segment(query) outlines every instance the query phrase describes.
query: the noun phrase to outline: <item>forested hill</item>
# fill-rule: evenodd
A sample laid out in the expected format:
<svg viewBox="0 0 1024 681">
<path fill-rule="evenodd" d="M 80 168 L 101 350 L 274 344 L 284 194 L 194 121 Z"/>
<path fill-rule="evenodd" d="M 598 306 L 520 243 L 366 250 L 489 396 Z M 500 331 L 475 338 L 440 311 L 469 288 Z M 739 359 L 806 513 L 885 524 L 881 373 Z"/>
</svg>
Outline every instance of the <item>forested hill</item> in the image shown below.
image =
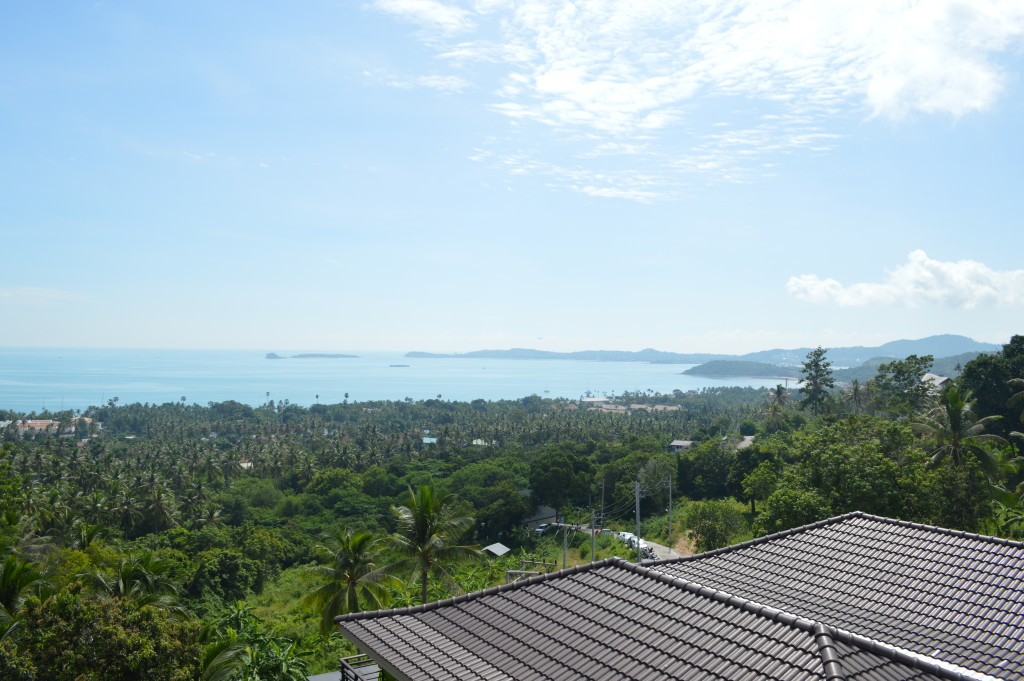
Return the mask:
<svg viewBox="0 0 1024 681">
<path fill-rule="evenodd" d="M 999 351 L 1000 346 L 994 344 L 978 342 L 964 336 L 947 334 L 932 336 L 915 340 L 897 340 L 875 347 L 859 346 L 828 348 L 828 357 L 835 366 L 856 367 L 876 357 L 901 358 L 914 354 L 919 356 L 930 355 L 937 359 L 968 353 L 987 353 Z M 798 365 L 802 363 L 812 348 L 800 348 L 788 350 L 770 350 L 743 355 L 740 359 L 772 363 Z"/>
<path fill-rule="evenodd" d="M 705 363 L 681 372 L 686 374 L 710 377 L 737 377 L 735 376 L 766 378 L 799 378 L 800 374 L 799 369 L 792 367 L 785 367 L 772 364 L 739 360 L 718 360 Z"/>
<path fill-rule="evenodd" d="M 639 351 L 614 351 L 594 350 L 571 352 L 554 352 L 532 349 L 514 348 L 503 350 L 482 350 L 465 353 L 443 354 L 411 351 L 404 356 L 411 358 L 558 359 L 598 361 L 701 364 L 718 360 L 742 360 L 767 364 L 799 366 L 813 348 L 775 349 L 737 355 L 706 353 L 678 353 L 661 351 L 649 348 Z M 996 352 L 1001 346 L 978 342 L 964 336 L 945 334 L 914 340 L 896 340 L 876 347 L 854 346 L 829 349 L 829 358 L 835 366 L 857 367 L 876 357 L 900 358 L 913 354 L 940 358 L 969 353 Z"/>
<path fill-rule="evenodd" d="M 684 370 L 683 374 L 711 377 L 801 378 L 800 366 L 782 366 L 774 364 L 741 360 L 715 360 Z M 882 365 L 893 361 L 895 358 L 879 356 L 871 359 L 858 366 L 838 369 L 833 372 L 836 380 L 846 382 L 856 379 L 865 382 L 875 377 Z M 931 365 L 931 372 L 942 376 L 955 377 L 959 375 L 963 366 L 983 353 L 969 352 L 934 360 Z"/>
<path fill-rule="evenodd" d="M 847 382 L 854 380 L 867 381 L 873 378 L 881 365 L 892 361 L 892 357 L 876 357 L 857 367 L 835 370 L 834 375 L 837 380 Z M 931 373 L 948 377 L 955 377 L 959 376 L 963 367 L 969 362 L 983 354 L 976 352 L 969 352 L 933 360 L 931 367 Z"/>
</svg>

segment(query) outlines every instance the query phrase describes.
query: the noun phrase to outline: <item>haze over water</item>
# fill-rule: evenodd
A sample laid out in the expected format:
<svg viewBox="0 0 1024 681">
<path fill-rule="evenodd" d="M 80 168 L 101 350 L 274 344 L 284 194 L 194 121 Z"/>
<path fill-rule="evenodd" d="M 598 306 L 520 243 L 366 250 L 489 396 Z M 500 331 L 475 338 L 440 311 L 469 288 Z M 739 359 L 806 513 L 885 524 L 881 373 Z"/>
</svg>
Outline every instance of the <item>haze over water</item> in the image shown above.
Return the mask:
<svg viewBox="0 0 1024 681">
<path fill-rule="evenodd" d="M 117 396 L 121 404 L 137 402 L 161 403 L 181 400 L 202 404 L 231 400 L 253 405 L 284 399 L 300 405 L 342 402 L 347 392 L 349 401 L 393 400 L 441 398 L 458 401 L 516 399 L 534 394 L 546 397 L 579 398 L 589 393 L 597 396 L 649 390 L 662 393 L 735 385 L 772 388 L 779 380 L 740 378 L 718 379 L 681 375 L 691 365 L 563 360 L 455 359 L 412 359 L 397 353 L 351 351 L 358 359 L 298 359 L 268 360 L 259 351 L 60 348 L 0 348 L 0 409 L 24 412 L 88 408 Z M 276 351 L 288 357 L 302 351 Z"/>
</svg>

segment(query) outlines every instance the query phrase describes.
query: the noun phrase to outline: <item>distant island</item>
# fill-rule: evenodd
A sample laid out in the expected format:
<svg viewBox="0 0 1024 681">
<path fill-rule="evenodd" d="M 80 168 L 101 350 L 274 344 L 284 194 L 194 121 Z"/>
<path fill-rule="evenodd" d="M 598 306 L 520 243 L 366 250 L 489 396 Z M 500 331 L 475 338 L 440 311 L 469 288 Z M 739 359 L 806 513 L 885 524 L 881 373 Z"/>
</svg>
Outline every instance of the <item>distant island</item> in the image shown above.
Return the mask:
<svg viewBox="0 0 1024 681">
<path fill-rule="evenodd" d="M 410 358 L 522 359 L 562 359 L 609 362 L 637 362 L 671 364 L 704 364 L 720 360 L 748 362 L 786 367 L 799 367 L 813 348 L 778 349 L 761 351 L 738 355 L 707 353 L 672 353 L 649 348 L 639 351 L 614 351 L 592 350 L 572 352 L 557 352 L 520 348 L 501 350 L 482 350 L 464 353 L 445 354 L 422 352 L 409 352 L 404 356 Z M 982 343 L 960 335 L 944 334 L 913 340 L 897 340 L 875 347 L 860 346 L 828 348 L 828 358 L 836 367 L 858 367 L 876 358 L 901 359 L 910 355 L 931 355 L 937 359 L 955 356 L 965 356 L 969 353 L 986 353 L 999 351 L 1001 346 L 988 343 Z M 716 375 L 748 376 L 753 374 L 729 373 Z"/>
<path fill-rule="evenodd" d="M 762 378 L 794 379 L 800 377 L 800 370 L 794 367 L 785 367 L 767 363 L 736 360 L 715 360 L 685 370 L 681 374 L 709 377 L 739 377 Z"/>
<path fill-rule="evenodd" d="M 356 355 L 340 354 L 314 353 L 309 353 L 305 354 L 300 354 L 289 357 L 295 359 L 319 359 L 323 358 L 334 359 L 339 359 L 360 358 Z M 265 355 L 265 358 L 275 360 L 284 359 L 288 359 L 288 357 L 277 355 L 276 353 L 270 352 Z"/>
</svg>

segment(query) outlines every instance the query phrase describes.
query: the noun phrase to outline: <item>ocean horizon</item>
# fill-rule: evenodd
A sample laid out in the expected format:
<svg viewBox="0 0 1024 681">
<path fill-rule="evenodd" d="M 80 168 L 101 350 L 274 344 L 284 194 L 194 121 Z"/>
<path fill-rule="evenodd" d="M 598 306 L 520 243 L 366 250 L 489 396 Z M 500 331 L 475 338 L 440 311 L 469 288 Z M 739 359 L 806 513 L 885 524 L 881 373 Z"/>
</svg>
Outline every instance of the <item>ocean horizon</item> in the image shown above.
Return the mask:
<svg viewBox="0 0 1024 681">
<path fill-rule="evenodd" d="M 104 348 L 8 348 L 0 348 L 0 409 L 24 413 L 87 409 L 117 397 L 120 404 L 180 402 L 203 404 L 233 400 L 256 407 L 269 399 L 307 406 L 317 403 L 438 398 L 457 401 L 517 399 L 533 395 L 554 398 L 577 399 L 584 396 L 612 396 L 628 391 L 666 393 L 727 386 L 774 387 L 779 379 L 697 377 L 680 373 L 693 364 L 654 364 L 639 362 L 605 362 L 553 359 L 410 358 L 400 351 L 345 351 L 357 358 L 293 358 L 292 355 L 324 351 L 273 351 L 287 359 L 266 359 L 267 351 Z"/>
</svg>

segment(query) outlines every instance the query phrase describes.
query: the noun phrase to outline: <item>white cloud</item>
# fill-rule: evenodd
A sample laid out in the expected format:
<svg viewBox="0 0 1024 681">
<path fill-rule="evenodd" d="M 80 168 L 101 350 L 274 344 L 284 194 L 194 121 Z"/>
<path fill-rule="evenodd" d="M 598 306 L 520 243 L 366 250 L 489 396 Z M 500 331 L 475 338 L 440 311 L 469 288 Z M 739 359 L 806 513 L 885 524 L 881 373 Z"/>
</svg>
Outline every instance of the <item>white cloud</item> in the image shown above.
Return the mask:
<svg viewBox="0 0 1024 681">
<path fill-rule="evenodd" d="M 426 28 L 435 30 L 445 36 L 465 31 L 473 27 L 470 11 L 434 0 L 374 0 L 371 5 L 377 9 L 422 26 Z"/>
<path fill-rule="evenodd" d="M 498 64 L 497 80 L 477 86 L 495 93 L 489 108 L 520 124 L 530 122 L 549 127 L 557 148 L 567 132 L 594 135 L 593 150 L 572 150 L 574 156 L 606 157 L 609 139 L 622 144 L 624 154 L 639 137 L 665 137 L 659 157 L 644 156 L 643 164 L 671 171 L 665 180 L 676 187 L 693 181 L 694 173 L 709 181 L 745 181 L 764 167 L 765 156 L 830 152 L 857 118 L 875 117 L 898 120 L 914 114 L 960 117 L 989 109 L 1000 97 L 1006 78 L 996 58 L 1024 43 L 1024 4 L 1018 0 L 636 0 L 465 0 L 446 4 L 432 0 L 375 0 L 373 6 L 427 27 L 424 38 L 450 65 Z M 725 103 L 736 103 L 731 126 L 700 122 L 702 108 Z M 480 71 L 493 78 L 494 68 Z M 445 40 L 458 33 L 458 42 Z"/>
<path fill-rule="evenodd" d="M 433 74 L 420 76 L 402 76 L 383 70 L 364 71 L 363 76 L 375 83 L 403 89 L 428 88 L 447 94 L 457 93 L 469 88 L 472 84 L 467 80 L 458 76 Z"/>
<path fill-rule="evenodd" d="M 968 309 L 993 306 L 1024 306 L 1024 270 L 996 271 L 979 262 L 967 260 L 955 262 L 946 262 L 930 259 L 923 250 L 915 250 L 909 254 L 908 262 L 891 271 L 882 283 L 857 283 L 846 286 L 831 278 L 823 279 L 813 273 L 791 277 L 786 286 L 788 292 L 797 298 L 815 303 L 833 303 L 842 306 L 897 305 L 912 307 L 924 304 L 937 304 L 945 307 Z"/>
<path fill-rule="evenodd" d="M 1002 73 L 990 57 L 1019 41 L 1024 33 L 1024 5 L 1017 0 L 934 0 L 911 2 L 884 0 L 657 0 L 583 0 L 573 3 L 548 0 L 522 0 L 499 15 L 499 39 L 464 42 L 443 51 L 452 59 L 502 59 L 510 68 L 502 94 L 525 107 L 535 119 L 555 124 L 583 125 L 618 132 L 668 125 L 678 117 L 677 105 L 701 96 L 728 95 L 789 102 L 791 107 L 820 109 L 858 102 L 873 114 L 897 118 L 915 110 L 959 116 L 991 106 L 1002 88 Z M 486 10 L 471 2 L 457 23 L 468 28 L 470 14 L 481 20 L 504 5 L 490 2 Z M 439 5 L 425 0 L 387 0 L 387 4 Z"/>
<path fill-rule="evenodd" d="M 458 76 L 448 75 L 429 75 L 416 78 L 416 82 L 419 86 L 437 90 L 442 92 L 449 93 L 460 92 L 471 86 L 471 83 L 465 79 Z"/>
<path fill-rule="evenodd" d="M 633 169 L 606 171 L 578 165 L 566 166 L 541 160 L 535 155 L 525 153 L 501 155 L 487 149 L 478 149 L 470 160 L 488 164 L 509 175 L 516 176 L 529 175 L 543 178 L 549 186 L 570 190 L 595 197 L 627 199 L 647 203 L 674 197 L 666 189 L 666 178 L 661 175 L 639 172 Z"/>
<path fill-rule="evenodd" d="M 661 193 L 657 191 L 645 190 L 634 188 L 611 186 L 600 186 L 587 185 L 571 187 L 575 190 L 591 196 L 611 198 L 624 198 L 642 202 L 650 202 L 663 197 Z"/>
<path fill-rule="evenodd" d="M 79 302 L 86 300 L 84 296 L 68 292 L 38 287 L 20 286 L 0 288 L 0 304 L 15 305 L 49 305 Z"/>
<path fill-rule="evenodd" d="M 643 144 L 612 142 L 604 142 L 599 144 L 589 151 L 581 154 L 584 157 L 592 157 L 622 155 L 631 156 L 651 153 L 647 146 Z"/>
</svg>

